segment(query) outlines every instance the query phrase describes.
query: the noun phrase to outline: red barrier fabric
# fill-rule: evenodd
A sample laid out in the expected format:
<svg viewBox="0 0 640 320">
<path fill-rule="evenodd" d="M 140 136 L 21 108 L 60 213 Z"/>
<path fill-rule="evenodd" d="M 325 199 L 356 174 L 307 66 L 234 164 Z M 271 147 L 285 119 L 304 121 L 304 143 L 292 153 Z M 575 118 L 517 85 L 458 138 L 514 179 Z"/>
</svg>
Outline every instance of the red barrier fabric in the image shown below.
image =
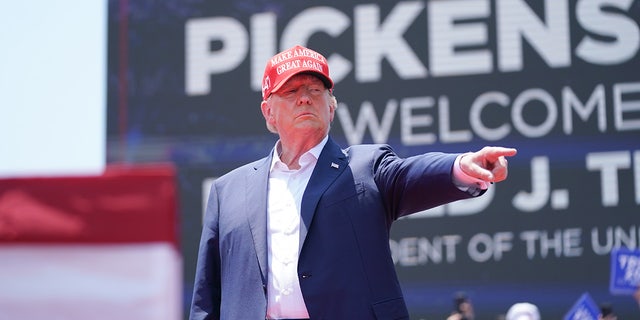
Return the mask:
<svg viewBox="0 0 640 320">
<path fill-rule="evenodd" d="M 130 166 L 121 165 L 109 166 L 101 176 L 13 178 L 9 179 L 0 179 L 0 243 L 106 243 L 169 242 L 178 245 L 178 202 L 176 193 L 175 170 L 171 165 L 158 165 Z"/>
</svg>

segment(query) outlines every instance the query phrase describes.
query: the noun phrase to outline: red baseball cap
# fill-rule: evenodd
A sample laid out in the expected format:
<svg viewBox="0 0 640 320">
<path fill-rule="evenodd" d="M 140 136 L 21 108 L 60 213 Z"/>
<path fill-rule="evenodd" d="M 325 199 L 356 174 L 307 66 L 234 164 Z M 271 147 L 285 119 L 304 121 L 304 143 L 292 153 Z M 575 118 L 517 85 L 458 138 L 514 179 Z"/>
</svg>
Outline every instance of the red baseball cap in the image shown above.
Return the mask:
<svg viewBox="0 0 640 320">
<path fill-rule="evenodd" d="M 297 45 L 273 56 L 267 63 L 264 73 L 262 83 L 262 95 L 263 99 L 268 98 L 270 94 L 280 89 L 282 85 L 294 75 L 302 73 L 311 73 L 319 77 L 330 91 L 333 88 L 334 84 L 329 75 L 329 69 L 327 61 L 325 57 L 317 52 L 299 45 Z"/>
</svg>

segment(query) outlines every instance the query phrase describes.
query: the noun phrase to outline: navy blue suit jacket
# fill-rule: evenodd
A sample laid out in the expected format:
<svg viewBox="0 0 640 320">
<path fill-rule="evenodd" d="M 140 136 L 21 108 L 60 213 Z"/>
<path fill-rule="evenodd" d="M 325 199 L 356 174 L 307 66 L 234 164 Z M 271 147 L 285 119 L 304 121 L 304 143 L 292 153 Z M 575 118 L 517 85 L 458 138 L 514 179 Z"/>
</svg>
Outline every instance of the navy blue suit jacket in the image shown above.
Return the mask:
<svg viewBox="0 0 640 320">
<path fill-rule="evenodd" d="M 310 319 L 409 319 L 408 313 L 394 267 L 389 246 L 389 232 L 393 221 L 399 217 L 471 196 L 453 186 L 451 173 L 456 154 L 432 153 L 401 159 L 387 145 L 356 145 L 342 151 L 330 138 L 321 153 L 303 196 L 301 208 L 301 249 L 298 266 L 299 281 Z M 239 168 L 215 180 L 209 195 L 200 245 L 190 319 L 265 319 L 267 299 L 266 295 L 267 273 L 267 185 L 272 155 Z"/>
</svg>

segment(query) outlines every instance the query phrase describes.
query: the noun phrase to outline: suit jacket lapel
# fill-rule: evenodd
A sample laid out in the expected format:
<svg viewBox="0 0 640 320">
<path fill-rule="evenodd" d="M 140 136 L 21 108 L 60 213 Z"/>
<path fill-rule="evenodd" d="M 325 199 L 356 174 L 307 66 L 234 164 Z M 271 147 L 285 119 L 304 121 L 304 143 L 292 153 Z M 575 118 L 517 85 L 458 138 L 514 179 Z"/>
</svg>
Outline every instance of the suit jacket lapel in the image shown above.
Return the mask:
<svg viewBox="0 0 640 320">
<path fill-rule="evenodd" d="M 317 205 L 321 196 L 331 184 L 346 168 L 348 164 L 346 157 L 338 145 L 330 138 L 329 138 L 319 157 L 316 165 L 303 195 L 301 206 L 301 216 L 302 222 L 300 228 L 300 247 L 301 249 L 307 234 L 310 228 Z"/>
<path fill-rule="evenodd" d="M 253 172 L 246 176 L 245 204 L 247 211 L 247 217 L 250 228 L 257 257 L 262 275 L 263 285 L 267 283 L 268 252 L 267 251 L 267 198 L 269 170 L 272 157 L 271 155 L 255 166 Z"/>
</svg>

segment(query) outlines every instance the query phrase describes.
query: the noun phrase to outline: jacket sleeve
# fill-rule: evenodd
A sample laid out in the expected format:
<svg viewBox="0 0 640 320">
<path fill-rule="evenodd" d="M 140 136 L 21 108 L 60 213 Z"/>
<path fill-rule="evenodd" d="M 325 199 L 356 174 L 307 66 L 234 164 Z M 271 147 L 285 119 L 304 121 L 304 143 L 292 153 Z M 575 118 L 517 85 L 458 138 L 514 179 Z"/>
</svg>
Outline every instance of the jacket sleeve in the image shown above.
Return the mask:
<svg viewBox="0 0 640 320">
<path fill-rule="evenodd" d="M 190 312 L 189 320 L 220 319 L 221 287 L 220 261 L 218 224 L 219 214 L 218 197 L 216 189 L 216 184 L 214 183 L 211 188 L 206 209 L 198 254 L 194 285 L 193 297 Z"/>
<path fill-rule="evenodd" d="M 460 190 L 453 182 L 452 170 L 457 154 L 430 152 L 406 158 L 401 158 L 396 155 L 389 146 L 383 145 L 377 150 L 373 167 L 374 178 L 388 211 L 395 220 L 402 216 L 429 209 L 447 203 L 471 197 L 469 193 Z"/>
</svg>

